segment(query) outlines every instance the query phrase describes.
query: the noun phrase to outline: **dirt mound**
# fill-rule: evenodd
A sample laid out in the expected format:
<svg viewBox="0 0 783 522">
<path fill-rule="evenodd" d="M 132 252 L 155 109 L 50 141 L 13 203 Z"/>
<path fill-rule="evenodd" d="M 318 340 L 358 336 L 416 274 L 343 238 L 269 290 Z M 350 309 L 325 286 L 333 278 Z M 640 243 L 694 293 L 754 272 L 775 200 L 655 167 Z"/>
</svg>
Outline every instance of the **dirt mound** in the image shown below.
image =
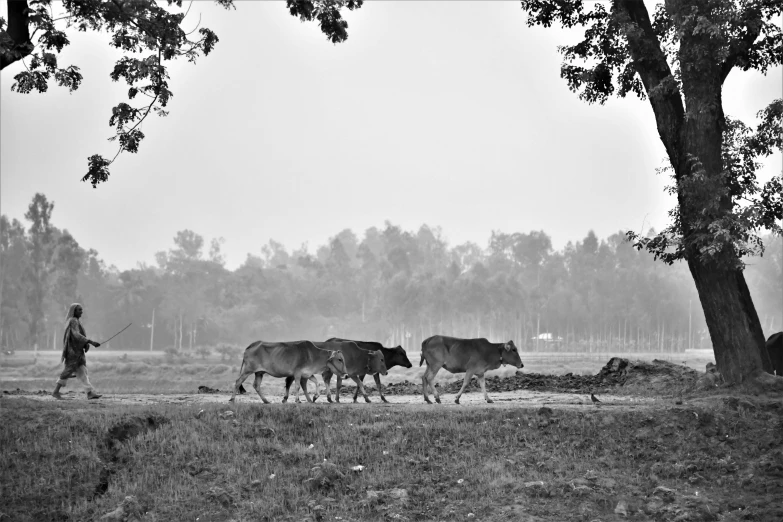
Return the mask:
<svg viewBox="0 0 783 522">
<path fill-rule="evenodd" d="M 693 387 L 702 374 L 688 367 L 656 359 L 651 362 L 634 361 L 614 356 L 596 375 L 575 375 L 571 373 L 560 376 L 555 375 L 519 372 L 513 376 L 505 378 L 491 377 L 486 379 L 487 392 L 498 392 L 522 390 L 547 391 L 587 394 L 597 390 L 604 391 L 616 387 L 642 387 L 646 390 L 667 394 Z M 405 381 L 384 386 L 384 393 L 391 395 L 420 395 L 421 385 Z M 462 379 L 440 386 L 440 392 L 451 394 L 458 392 L 462 385 Z M 476 391 L 481 389 L 475 377 L 465 391 Z"/>
<path fill-rule="evenodd" d="M 156 430 L 161 425 L 168 421 L 165 417 L 154 415 L 144 417 L 140 416 L 127 418 L 114 426 L 108 430 L 106 441 L 107 447 L 114 449 L 123 442 L 152 430 Z"/>
<path fill-rule="evenodd" d="M 656 359 L 651 362 L 637 361 L 630 361 L 614 356 L 601 370 L 596 377 L 601 381 L 602 385 L 621 386 L 645 386 L 656 390 L 663 391 L 673 386 L 681 388 L 693 386 L 701 374 L 697 371 L 682 365 Z"/>
<path fill-rule="evenodd" d="M 384 393 L 388 395 L 421 395 L 421 384 L 415 384 L 406 380 L 406 381 L 384 385 Z"/>
<path fill-rule="evenodd" d="M 583 376 L 568 374 L 561 376 L 519 373 L 507 379 L 488 380 L 488 388 L 493 391 L 502 391 L 520 389 L 582 393 L 589 393 L 595 390 L 606 390 L 616 387 L 642 387 L 646 390 L 665 394 L 691 387 L 696 383 L 700 373 L 688 367 L 656 359 L 651 362 L 634 361 L 614 356 L 595 376 Z"/>
</svg>

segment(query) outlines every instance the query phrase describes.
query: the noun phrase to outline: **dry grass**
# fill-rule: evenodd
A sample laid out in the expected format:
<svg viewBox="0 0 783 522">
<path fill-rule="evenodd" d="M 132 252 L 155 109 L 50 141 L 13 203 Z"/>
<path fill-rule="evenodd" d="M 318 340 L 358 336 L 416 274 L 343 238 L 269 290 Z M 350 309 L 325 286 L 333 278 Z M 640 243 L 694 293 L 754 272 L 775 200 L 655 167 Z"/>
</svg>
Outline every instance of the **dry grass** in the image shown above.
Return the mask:
<svg viewBox="0 0 783 522">
<path fill-rule="evenodd" d="M 94 520 L 116 508 L 127 495 L 135 497 L 141 521 L 188 520 L 455 520 L 474 515 L 471 520 L 610 520 L 622 502 L 630 520 L 783 520 L 780 486 L 783 475 L 783 416 L 780 409 L 766 409 L 749 401 L 732 402 L 732 409 L 718 403 L 622 413 L 600 408 L 541 412 L 525 407 L 503 409 L 414 405 L 266 405 L 241 403 L 224 419 L 225 405 L 119 407 L 85 401 L 45 402 L 3 397 L 0 414 L 0 457 L 4 472 L 0 512 L 13 521 Z M 117 426 L 146 426 L 148 418 L 167 420 L 123 442 L 113 442 L 107 433 L 120 434 Z M 94 495 L 100 483 L 108 486 L 104 494 Z"/>
</svg>

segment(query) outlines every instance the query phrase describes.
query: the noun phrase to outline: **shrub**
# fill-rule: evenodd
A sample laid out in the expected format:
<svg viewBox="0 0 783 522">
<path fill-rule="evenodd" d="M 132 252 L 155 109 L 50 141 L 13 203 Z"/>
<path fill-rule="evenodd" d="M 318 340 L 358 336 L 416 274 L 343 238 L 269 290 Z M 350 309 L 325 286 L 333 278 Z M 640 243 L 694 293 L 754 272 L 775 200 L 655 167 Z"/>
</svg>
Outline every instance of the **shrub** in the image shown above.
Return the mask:
<svg viewBox="0 0 783 522">
<path fill-rule="evenodd" d="M 186 364 L 181 368 L 181 372 L 182 372 L 188 375 L 194 375 L 201 372 L 203 370 L 203 366 L 202 365 L 192 364 Z"/>
<path fill-rule="evenodd" d="M 225 343 L 219 343 L 216 347 L 215 351 L 221 355 L 221 360 L 225 360 L 230 359 L 235 357 L 242 352 L 242 348 L 238 346 Z"/>
</svg>

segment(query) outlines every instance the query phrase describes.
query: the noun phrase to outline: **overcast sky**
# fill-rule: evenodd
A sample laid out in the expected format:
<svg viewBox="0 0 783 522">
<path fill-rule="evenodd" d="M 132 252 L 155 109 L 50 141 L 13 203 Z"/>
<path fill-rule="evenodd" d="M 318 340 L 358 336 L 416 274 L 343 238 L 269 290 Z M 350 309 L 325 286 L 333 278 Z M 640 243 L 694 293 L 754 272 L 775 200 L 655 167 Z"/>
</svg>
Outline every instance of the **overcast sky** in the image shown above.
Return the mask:
<svg viewBox="0 0 783 522">
<path fill-rule="evenodd" d="M 471 240 L 485 247 L 492 230 L 507 232 L 545 230 L 557 249 L 593 230 L 602 238 L 621 230 L 662 229 L 673 201 L 662 191 L 668 180 L 655 172 L 665 158 L 648 102 L 629 98 L 591 106 L 579 101 L 559 76 L 561 58 L 555 47 L 575 41 L 578 35 L 557 29 L 528 28 L 519 2 L 435 1 L 366 2 L 360 10 L 347 13 L 349 40 L 334 46 L 313 23 L 303 23 L 289 15 L 283 2 L 238 1 L 236 11 L 225 11 L 207 2 L 195 2 L 187 21 L 214 29 L 221 39 L 214 52 L 194 65 L 183 62 L 170 66 L 172 97 L 167 118 L 150 117 L 142 128 L 146 136 L 137 155 L 122 154 L 111 168 L 111 180 L 95 189 L 81 181 L 90 154 L 112 158 L 117 148 L 108 143 L 110 108 L 125 97 L 127 86 L 110 82 L 109 75 L 118 54 L 108 47 L 105 35 L 75 33 L 60 62 L 80 65 L 85 81 L 74 95 L 54 86 L 44 95 L 11 93 L 10 88 L 20 63 L 0 73 L 0 211 L 20 221 L 35 192 L 42 192 L 55 203 L 53 223 L 70 231 L 84 248 L 95 248 L 106 262 L 123 269 L 154 263 L 155 252 L 171 248 L 176 231 L 190 229 L 210 239 L 223 236 L 227 267 L 234 269 L 273 238 L 292 250 L 307 241 L 312 252 L 341 230 L 350 227 L 360 237 L 369 226 L 383 227 L 385 219 L 414 232 L 423 224 L 440 227 L 451 246 Z M 723 99 L 726 113 L 754 124 L 756 113 L 781 94 L 781 67 L 764 75 L 733 71 L 726 82 Z M 781 170 L 780 154 L 767 161 L 762 181 Z"/>
</svg>

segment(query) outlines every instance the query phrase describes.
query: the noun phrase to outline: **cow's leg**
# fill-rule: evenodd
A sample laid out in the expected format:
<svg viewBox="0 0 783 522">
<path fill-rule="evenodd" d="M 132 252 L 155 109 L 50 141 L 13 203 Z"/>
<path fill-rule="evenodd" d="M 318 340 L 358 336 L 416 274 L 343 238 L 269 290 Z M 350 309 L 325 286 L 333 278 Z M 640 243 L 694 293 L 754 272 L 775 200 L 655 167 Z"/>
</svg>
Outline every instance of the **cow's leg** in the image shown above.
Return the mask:
<svg viewBox="0 0 783 522">
<path fill-rule="evenodd" d="M 285 379 L 285 394 L 283 399 L 282 402 L 285 403 L 287 402 L 289 395 L 289 390 L 292 383 L 294 379 L 292 376 L 287 376 Z M 297 392 L 295 402 L 300 402 L 299 398 L 299 394 Z"/>
<path fill-rule="evenodd" d="M 485 399 L 488 403 L 492 403 L 494 402 L 488 395 L 486 390 L 485 377 L 483 374 L 478 376 L 479 383 Z"/>
<path fill-rule="evenodd" d="M 379 392 L 380 397 L 383 402 L 388 403 L 383 393 L 381 382 L 379 374 L 374 374 L 373 376 L 376 383 L 377 388 Z"/>
<path fill-rule="evenodd" d="M 329 403 L 333 403 L 330 388 L 330 383 L 332 375 L 331 371 L 327 369 L 327 370 L 322 373 L 322 377 L 325 383 L 327 400 Z"/>
<path fill-rule="evenodd" d="M 358 377 L 352 376 L 350 377 L 355 381 L 357 385 L 357 389 L 360 390 L 365 399 L 366 403 L 371 403 L 371 401 L 368 396 L 365 388 L 362 381 Z M 356 402 L 356 400 L 353 401 Z"/>
<path fill-rule="evenodd" d="M 470 380 L 473 376 L 473 372 L 469 370 L 467 370 L 464 379 L 463 384 L 455 399 L 455 403 L 459 405 L 459 400 L 461 396 L 462 395 L 469 384 Z"/>
<path fill-rule="evenodd" d="M 335 400 L 338 404 L 340 401 L 340 395 L 342 382 L 342 378 L 339 374 L 337 377 L 336 384 Z"/>
<path fill-rule="evenodd" d="M 319 396 L 320 392 L 319 391 L 319 384 L 317 380 L 314 375 L 313 375 L 309 377 L 309 380 L 313 382 L 315 386 L 315 393 L 313 396 L 313 402 L 315 402 Z M 306 382 L 304 385 L 305 389 L 307 387 Z"/>
<path fill-rule="evenodd" d="M 255 378 L 253 386 L 257 393 L 264 403 L 269 404 L 270 402 L 264 396 L 261 391 L 261 384 L 263 376 L 265 372 L 261 371 L 257 371 L 259 372 L 255 372 Z"/>
<path fill-rule="evenodd" d="M 438 392 L 432 384 L 437 373 L 439 369 L 439 367 L 433 370 L 433 367 L 428 364 L 427 368 L 422 377 L 422 392 L 425 400 L 428 404 L 432 404 L 429 398 L 428 391 L 428 387 L 430 388 L 435 396 L 436 402 L 440 403 L 440 400 Z"/>
<path fill-rule="evenodd" d="M 303 376 L 299 373 L 299 382 L 301 382 L 302 387 L 306 400 L 311 403 L 315 401 L 311 398 L 311 397 L 307 389 L 307 383 L 308 377 Z"/>
<path fill-rule="evenodd" d="M 353 402 L 356 403 L 357 401 L 358 396 L 359 392 L 359 387 L 357 386 L 355 390 L 353 398 Z M 363 380 L 364 376 L 361 376 L 360 378 L 363 384 Z"/>
<path fill-rule="evenodd" d="M 422 375 L 422 393 L 426 403 L 431 404 L 432 404 L 430 400 L 428 395 L 427 374 L 427 370 L 425 370 L 425 371 Z"/>
<path fill-rule="evenodd" d="M 315 401 L 319 394 L 318 387 L 318 383 L 314 376 L 310 376 L 309 379 L 314 382 L 316 388 L 316 392 L 313 401 Z M 300 391 L 298 387 L 295 387 L 295 402 L 300 404 Z M 286 377 L 286 387 L 289 387 L 294 378 L 293 376 Z M 306 389 L 307 385 L 305 382 L 304 384 L 300 383 L 301 388 Z"/>
<path fill-rule="evenodd" d="M 246 379 L 250 375 L 255 372 L 251 371 L 244 371 L 244 364 L 243 366 L 243 370 L 241 371 L 239 376 L 235 383 L 235 384 L 231 398 L 230 397 L 229 402 L 235 402 L 235 397 L 237 393 L 239 388 Z"/>
<path fill-rule="evenodd" d="M 439 391 L 435 386 L 435 376 L 441 367 L 437 367 L 428 378 L 428 383 L 437 403 L 441 403 Z"/>
<path fill-rule="evenodd" d="M 298 398 L 300 391 L 300 379 L 295 373 L 294 376 L 290 376 L 291 380 L 289 384 L 288 377 L 285 379 L 289 386 L 293 383 L 294 389 L 294 394 Z M 285 396 L 283 402 L 286 402 L 289 395 L 289 389 L 287 386 Z M 297 402 L 301 402 L 299 401 L 297 400 Z"/>
<path fill-rule="evenodd" d="M 309 378 L 302 376 L 299 381 L 300 382 L 300 386 L 306 393 L 307 389 L 307 383 L 308 379 Z M 297 393 L 297 402 L 299 402 L 299 398 Z M 313 401 L 314 402 L 315 401 L 315 397 L 314 396 Z M 316 385 L 316 392 L 317 390 L 317 383 Z"/>
</svg>

